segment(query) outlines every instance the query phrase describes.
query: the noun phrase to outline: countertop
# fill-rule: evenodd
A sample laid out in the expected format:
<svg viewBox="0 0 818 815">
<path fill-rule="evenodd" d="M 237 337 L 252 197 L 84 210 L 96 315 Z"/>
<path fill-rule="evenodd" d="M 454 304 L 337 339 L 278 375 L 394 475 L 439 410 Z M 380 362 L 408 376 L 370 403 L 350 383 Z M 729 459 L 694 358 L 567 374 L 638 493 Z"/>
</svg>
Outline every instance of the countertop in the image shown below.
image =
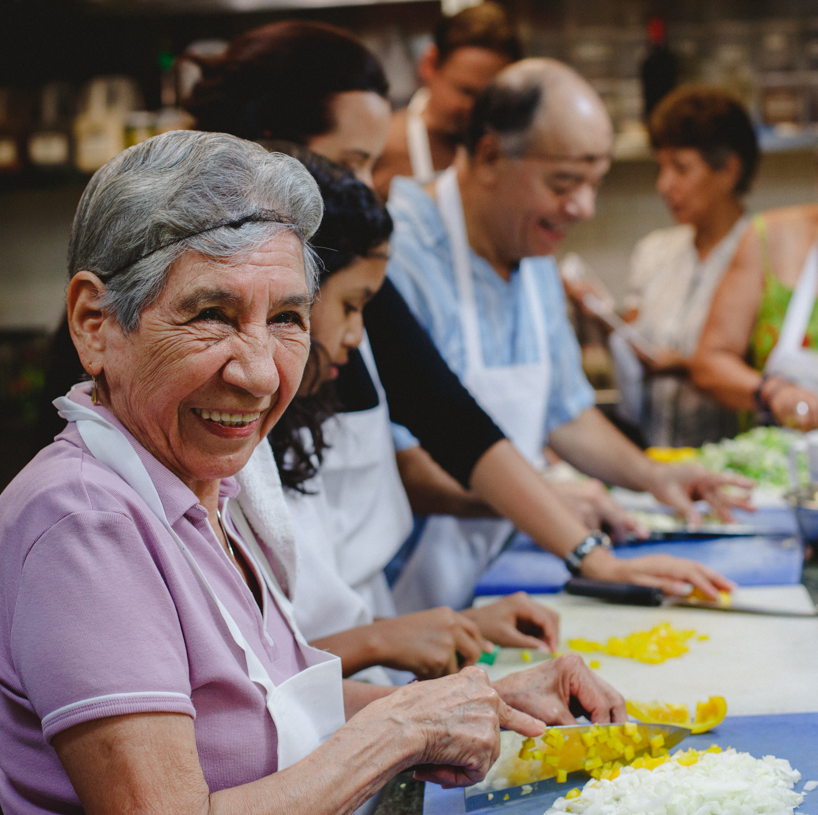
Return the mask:
<svg viewBox="0 0 818 815">
<path fill-rule="evenodd" d="M 815 691 L 818 668 L 818 620 L 766 617 L 708 611 L 673 609 L 640 609 L 606 606 L 604 618 L 598 614 L 599 602 L 565 595 L 548 595 L 538 598 L 558 608 L 563 614 L 562 639 L 580 636 L 596 639 L 646 628 L 661 619 L 709 635 L 707 640 L 694 640 L 687 656 L 658 665 L 644 665 L 603 655 L 584 655 L 600 662 L 599 673 L 630 698 L 654 699 L 657 683 L 667 689 L 666 700 L 690 703 L 720 693 L 727 697 L 730 715 L 712 741 L 719 742 L 721 736 L 741 750 L 751 728 L 747 723 L 753 719 L 773 738 L 785 739 L 795 731 L 787 722 L 799 722 L 798 714 L 806 714 L 815 734 L 815 753 L 818 757 L 818 696 Z M 795 607 L 809 607 L 808 595 L 815 603 L 818 586 L 818 563 L 805 567 L 803 581 L 809 592 L 800 586 L 740 588 L 743 602 L 783 603 Z M 405 772 L 386 786 L 376 815 L 423 815 L 423 786 Z M 504 650 L 490 671 L 493 678 L 530 666 L 521 660 L 518 651 Z M 427 789 L 427 815 L 451 812 L 452 797 L 445 798 L 442 810 L 437 790 Z M 818 814 L 818 791 L 807 797 L 799 812 Z M 786 748 L 769 744 L 770 751 L 781 756 Z M 803 782 L 813 777 L 805 765 Z M 791 759 L 798 770 L 798 757 Z M 429 794 L 436 803 L 429 807 Z"/>
</svg>

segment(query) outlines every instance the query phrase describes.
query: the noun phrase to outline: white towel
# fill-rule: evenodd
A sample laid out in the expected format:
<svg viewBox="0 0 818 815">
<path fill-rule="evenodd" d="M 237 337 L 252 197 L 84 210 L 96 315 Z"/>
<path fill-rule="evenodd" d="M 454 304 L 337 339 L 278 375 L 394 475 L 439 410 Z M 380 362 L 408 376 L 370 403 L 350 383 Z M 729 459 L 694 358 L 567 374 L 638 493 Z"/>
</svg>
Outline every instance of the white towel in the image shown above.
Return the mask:
<svg viewBox="0 0 818 815">
<path fill-rule="evenodd" d="M 241 489 L 237 499 L 242 511 L 263 545 L 275 558 L 276 573 L 280 576 L 281 588 L 289 598 L 293 596 L 297 571 L 297 553 L 293 520 L 286 503 L 278 469 L 269 442 L 265 438 L 257 447 L 247 464 L 236 476 Z"/>
</svg>

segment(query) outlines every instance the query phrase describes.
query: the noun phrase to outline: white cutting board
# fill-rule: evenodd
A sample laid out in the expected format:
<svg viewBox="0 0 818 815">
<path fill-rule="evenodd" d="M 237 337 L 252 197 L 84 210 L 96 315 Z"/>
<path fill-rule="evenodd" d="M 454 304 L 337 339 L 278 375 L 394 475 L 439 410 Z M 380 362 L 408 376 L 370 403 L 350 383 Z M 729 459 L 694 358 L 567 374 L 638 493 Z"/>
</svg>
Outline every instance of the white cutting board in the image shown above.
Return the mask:
<svg viewBox="0 0 818 815">
<path fill-rule="evenodd" d="M 610 636 L 624 636 L 637 631 L 645 631 L 666 620 L 676 629 L 695 630 L 697 634 L 688 641 L 689 653 L 654 666 L 597 652 L 581 654 L 586 662 L 599 661 L 598 675 L 610 683 L 627 698 L 642 701 L 656 700 L 688 704 L 694 712 L 696 702 L 717 694 L 726 698 L 729 716 L 764 714 L 818 712 L 818 618 L 777 617 L 693 609 L 649 608 L 613 605 L 585 598 L 560 594 L 536 596 L 537 600 L 560 612 L 560 651 L 567 651 L 567 639 L 582 638 L 605 643 Z M 732 596 L 735 603 L 793 610 L 809 610 L 814 608 L 803 585 L 737 588 Z M 533 665 L 544 658 L 531 651 L 532 662 L 523 662 L 517 649 L 503 649 L 494 665 L 487 668 L 492 680 Z M 479 606 L 492 601 L 491 597 L 478 599 Z M 707 634 L 709 639 L 700 642 L 696 636 Z"/>
</svg>

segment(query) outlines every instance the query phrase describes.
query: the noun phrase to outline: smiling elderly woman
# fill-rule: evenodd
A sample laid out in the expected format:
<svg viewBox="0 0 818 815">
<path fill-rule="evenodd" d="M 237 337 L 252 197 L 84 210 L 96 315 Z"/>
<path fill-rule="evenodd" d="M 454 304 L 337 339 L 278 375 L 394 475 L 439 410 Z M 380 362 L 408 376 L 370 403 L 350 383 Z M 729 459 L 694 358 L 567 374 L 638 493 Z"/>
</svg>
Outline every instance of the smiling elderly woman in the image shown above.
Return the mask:
<svg viewBox="0 0 818 815">
<path fill-rule="evenodd" d="M 400 768 L 430 764 L 425 776 L 456 783 L 482 777 L 496 754 L 499 724 L 535 735 L 543 723 L 507 707 L 479 669 L 394 691 L 342 682 L 338 659 L 308 646 L 295 628 L 285 592 L 291 572 L 259 542 L 235 503 L 235 475 L 281 415 L 299 385 L 309 346 L 309 314 L 316 275 L 306 242 L 321 220 L 321 200 L 315 184 L 299 163 L 228 135 L 169 132 L 115 158 L 92 178 L 77 211 L 69 254 L 68 319 L 83 365 L 96 381 L 57 401 L 69 427 L 31 462 L 0 497 L 2 609 L 0 616 L 0 804 L 6 813 L 161 812 L 339 813 L 354 810 Z"/>
</svg>

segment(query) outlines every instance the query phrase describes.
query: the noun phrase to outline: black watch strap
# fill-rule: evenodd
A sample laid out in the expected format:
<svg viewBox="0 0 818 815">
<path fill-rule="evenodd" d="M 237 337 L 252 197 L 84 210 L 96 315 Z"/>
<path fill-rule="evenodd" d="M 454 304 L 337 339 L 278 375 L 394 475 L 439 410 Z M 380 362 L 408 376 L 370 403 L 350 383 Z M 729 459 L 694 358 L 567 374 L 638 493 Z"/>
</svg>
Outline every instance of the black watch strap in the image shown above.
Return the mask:
<svg viewBox="0 0 818 815">
<path fill-rule="evenodd" d="M 573 576 L 579 575 L 581 571 L 581 566 L 582 562 L 591 552 L 600 547 L 611 549 L 611 542 L 609 537 L 603 533 L 597 532 L 587 537 L 571 552 L 564 559 L 566 566 Z"/>
</svg>

